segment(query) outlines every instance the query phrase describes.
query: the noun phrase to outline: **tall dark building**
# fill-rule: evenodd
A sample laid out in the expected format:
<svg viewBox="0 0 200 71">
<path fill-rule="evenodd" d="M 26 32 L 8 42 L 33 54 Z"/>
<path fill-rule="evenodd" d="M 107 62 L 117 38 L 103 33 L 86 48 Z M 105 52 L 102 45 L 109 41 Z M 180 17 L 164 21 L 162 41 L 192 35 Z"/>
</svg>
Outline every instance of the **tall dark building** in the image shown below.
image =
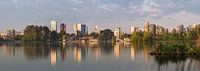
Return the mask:
<svg viewBox="0 0 200 71">
<path fill-rule="evenodd" d="M 60 32 L 66 32 L 66 25 L 63 23 L 61 23 L 60 28 Z"/>
</svg>

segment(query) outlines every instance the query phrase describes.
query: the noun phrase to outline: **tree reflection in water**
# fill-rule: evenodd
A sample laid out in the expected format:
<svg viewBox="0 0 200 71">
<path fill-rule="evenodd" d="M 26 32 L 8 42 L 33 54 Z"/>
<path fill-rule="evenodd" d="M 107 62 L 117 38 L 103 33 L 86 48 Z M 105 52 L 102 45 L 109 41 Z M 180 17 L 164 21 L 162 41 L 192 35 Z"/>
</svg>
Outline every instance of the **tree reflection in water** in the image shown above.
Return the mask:
<svg viewBox="0 0 200 71">
<path fill-rule="evenodd" d="M 175 56 L 171 55 L 157 55 L 152 57 L 156 57 L 155 58 L 156 63 L 157 61 L 158 71 L 162 71 L 162 69 L 167 67 L 173 64 L 174 64 L 175 68 L 175 71 L 196 71 L 195 67 L 196 68 L 199 68 L 200 66 L 200 56 L 198 55 L 191 55 L 193 56 L 187 55 L 173 55 Z M 189 47 L 196 48 L 197 48 L 196 45 L 197 44 L 192 44 L 192 45 L 191 47 L 191 43 Z M 169 43 L 168 45 L 170 45 Z M 187 43 L 186 45 L 188 45 Z"/>
<path fill-rule="evenodd" d="M 38 61 L 42 59 L 45 60 L 51 60 L 48 62 L 52 64 L 50 65 L 60 65 L 60 63 L 66 63 L 66 64 L 71 62 L 75 64 L 82 64 L 86 62 L 94 61 L 96 62 L 100 61 L 107 60 L 107 57 L 109 57 L 108 60 L 109 62 L 109 59 L 113 59 L 110 61 L 117 61 L 116 63 L 121 61 L 125 62 L 123 63 L 121 64 L 126 64 L 127 61 L 128 63 L 127 64 L 133 65 L 141 65 L 134 61 L 143 62 L 143 66 L 144 65 L 150 66 L 151 69 L 158 71 L 166 70 L 166 68 L 170 68 L 168 69 L 171 70 L 171 66 L 173 66 L 173 70 L 171 71 L 198 71 L 200 68 L 200 56 L 152 56 L 148 54 L 154 49 L 156 44 L 141 44 L 121 43 L 108 43 L 104 42 L 106 43 L 68 43 L 64 45 L 60 44 L 37 43 L 28 43 L 24 44 L 18 43 L 0 43 L 0 54 L 6 54 L 9 56 L 14 57 L 16 54 L 21 53 L 24 58 L 30 61 Z"/>
</svg>

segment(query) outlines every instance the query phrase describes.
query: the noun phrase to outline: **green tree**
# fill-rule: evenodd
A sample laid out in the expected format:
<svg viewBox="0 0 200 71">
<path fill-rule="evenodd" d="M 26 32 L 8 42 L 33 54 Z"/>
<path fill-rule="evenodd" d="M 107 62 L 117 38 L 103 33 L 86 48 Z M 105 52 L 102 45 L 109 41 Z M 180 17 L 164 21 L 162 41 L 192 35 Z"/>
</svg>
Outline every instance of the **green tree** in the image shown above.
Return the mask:
<svg viewBox="0 0 200 71">
<path fill-rule="evenodd" d="M 132 42 L 137 43 L 143 42 L 142 41 L 143 36 L 142 32 L 133 32 L 131 38 Z"/>
<path fill-rule="evenodd" d="M 146 42 L 152 42 L 153 38 L 153 35 L 152 37 L 151 33 L 145 31 L 143 35 L 143 41 Z"/>
<path fill-rule="evenodd" d="M 28 25 L 24 30 L 24 34 L 23 39 L 25 41 L 46 41 L 49 39 L 50 29 L 49 31 L 48 27 L 44 26 L 39 26 L 35 25 L 37 26 L 32 25 Z"/>
<path fill-rule="evenodd" d="M 176 38 L 174 36 L 178 35 L 176 33 L 176 29 L 173 29 L 171 33 L 172 35 L 171 40 L 176 40 Z"/>
<path fill-rule="evenodd" d="M 99 34 L 95 32 L 93 32 L 88 35 L 96 39 L 97 38 L 99 37 Z"/>
<path fill-rule="evenodd" d="M 100 31 L 100 34 L 98 40 L 101 41 L 112 41 L 113 39 L 114 34 L 113 33 L 110 29 L 107 29 Z"/>
<path fill-rule="evenodd" d="M 58 33 L 56 31 L 52 31 L 50 34 L 50 41 L 53 42 L 57 42 L 59 38 Z"/>
<path fill-rule="evenodd" d="M 45 25 L 42 29 L 42 41 L 48 41 L 49 38 L 50 40 L 50 31 L 48 27 L 46 26 Z"/>
</svg>

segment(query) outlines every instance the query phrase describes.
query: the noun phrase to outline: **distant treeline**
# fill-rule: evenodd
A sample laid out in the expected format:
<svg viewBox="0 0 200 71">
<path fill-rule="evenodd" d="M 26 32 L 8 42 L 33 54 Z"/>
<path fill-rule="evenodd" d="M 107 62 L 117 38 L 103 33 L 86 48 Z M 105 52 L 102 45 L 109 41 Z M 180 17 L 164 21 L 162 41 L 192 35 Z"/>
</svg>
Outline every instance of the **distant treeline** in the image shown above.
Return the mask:
<svg viewBox="0 0 200 71">
<path fill-rule="evenodd" d="M 189 42 L 198 41 L 196 40 L 200 39 L 200 25 L 197 25 L 196 27 L 188 29 L 189 28 L 185 28 L 187 29 L 187 31 L 179 33 L 177 33 L 176 29 L 173 29 L 172 32 L 169 32 L 165 31 L 161 34 L 158 35 L 147 31 L 141 32 L 133 32 L 132 35 L 131 40 L 135 43 L 147 42 L 162 41 L 178 41 Z"/>
</svg>

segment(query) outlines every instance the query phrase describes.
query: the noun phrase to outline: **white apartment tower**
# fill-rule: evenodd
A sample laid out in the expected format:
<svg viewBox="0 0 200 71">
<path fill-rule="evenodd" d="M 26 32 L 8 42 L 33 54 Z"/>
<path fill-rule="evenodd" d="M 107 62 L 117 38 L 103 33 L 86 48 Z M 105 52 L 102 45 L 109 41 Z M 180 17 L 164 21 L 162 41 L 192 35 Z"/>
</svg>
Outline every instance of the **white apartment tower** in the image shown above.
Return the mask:
<svg viewBox="0 0 200 71">
<path fill-rule="evenodd" d="M 51 20 L 51 31 L 57 31 L 57 23 L 54 19 L 52 22 Z"/>
<path fill-rule="evenodd" d="M 114 35 L 115 36 L 117 40 L 121 38 L 121 28 L 117 28 L 116 30 L 115 28 Z"/>
</svg>

